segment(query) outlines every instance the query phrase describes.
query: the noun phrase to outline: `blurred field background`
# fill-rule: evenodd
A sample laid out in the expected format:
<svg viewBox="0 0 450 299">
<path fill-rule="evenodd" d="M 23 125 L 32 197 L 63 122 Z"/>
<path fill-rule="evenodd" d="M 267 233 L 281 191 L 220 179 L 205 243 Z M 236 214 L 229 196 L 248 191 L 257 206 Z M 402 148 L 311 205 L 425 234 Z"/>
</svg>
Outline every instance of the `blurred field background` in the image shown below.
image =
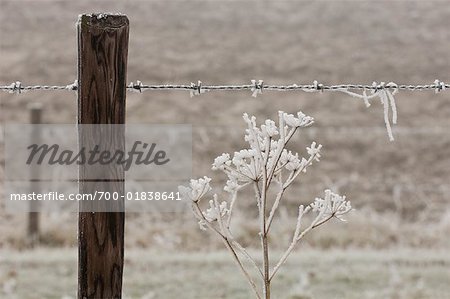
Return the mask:
<svg viewBox="0 0 450 299">
<path fill-rule="evenodd" d="M 210 170 L 211 161 L 223 152 L 232 152 L 244 146 L 242 112 L 256 115 L 260 120 L 275 118 L 278 110 L 293 113 L 300 110 L 316 118 L 316 123 L 293 142 L 290 148 L 303 153 L 313 139 L 324 145 L 322 162 L 314 166 L 288 193 L 270 244 L 279 252 L 289 244 L 297 204 L 310 202 L 327 188 L 346 194 L 357 210 L 343 223 L 322 228 L 308 238 L 289 262 L 274 292 L 281 298 L 449 298 L 448 275 L 449 256 L 442 253 L 450 248 L 450 182 L 450 117 L 450 93 L 402 92 L 396 96 L 400 123 L 394 130 L 395 142 L 388 142 L 380 103 L 376 102 L 369 108 L 349 96 L 335 93 L 267 92 L 255 99 L 249 92 L 211 92 L 191 99 L 188 92 L 127 93 L 127 123 L 190 123 L 194 127 L 193 176 L 211 175 L 219 186 L 226 178 Z M 0 2 L 0 83 L 6 85 L 18 79 L 25 84 L 70 84 L 76 77 L 76 21 L 78 14 L 94 12 L 123 12 L 130 18 L 130 30 L 128 82 L 139 80 L 150 84 L 202 82 L 206 84 L 238 84 L 261 78 L 268 84 L 321 82 L 326 84 L 388 82 L 422 84 L 439 79 L 448 82 L 450 67 L 450 6 L 448 1 L 282 1 L 5 1 Z M 248 298 L 249 293 L 225 253 L 215 251 L 223 246 L 209 234 L 200 231 L 190 212 L 182 214 L 127 214 L 126 234 L 125 294 L 131 298 Z M 26 215 L 7 213 L 0 203 L 0 298 L 70 298 L 75 296 L 77 214 L 46 214 L 41 217 L 42 234 L 38 251 L 26 249 Z M 76 119 L 76 94 L 69 92 L 37 92 L 17 96 L 1 93 L 0 112 L 2 123 L 28 123 L 27 104 L 34 102 L 44 103 L 44 123 L 74 123 Z M 237 234 L 244 244 L 252 248 L 259 245 L 253 197 L 240 199 L 241 211 L 235 224 Z"/>
</svg>

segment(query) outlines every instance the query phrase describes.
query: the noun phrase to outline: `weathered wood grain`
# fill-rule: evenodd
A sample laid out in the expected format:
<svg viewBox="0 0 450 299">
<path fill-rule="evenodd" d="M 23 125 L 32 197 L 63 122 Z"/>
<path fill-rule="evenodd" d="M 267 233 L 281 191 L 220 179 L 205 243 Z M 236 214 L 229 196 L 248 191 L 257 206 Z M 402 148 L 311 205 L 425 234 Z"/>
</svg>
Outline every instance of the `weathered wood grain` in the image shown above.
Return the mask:
<svg viewBox="0 0 450 299">
<path fill-rule="evenodd" d="M 81 15 L 78 22 L 78 78 L 79 82 L 78 99 L 78 124 L 125 124 L 126 75 L 128 46 L 129 21 L 127 17 L 122 15 L 94 15 Z M 109 202 L 107 207 L 101 202 L 88 203 L 80 202 L 79 229 L 78 298 L 121 298 L 124 255 L 124 235 L 125 213 L 116 211 L 123 211 L 124 205 L 123 198 L 117 201 Z M 79 193 L 93 193 L 97 191 L 106 191 L 124 194 L 124 169 L 118 166 L 112 166 L 99 174 L 99 181 L 92 181 L 89 167 L 81 165 L 79 169 Z M 79 129 L 79 147 L 85 146 L 89 147 L 100 140 L 103 145 L 113 150 L 117 149 L 124 150 L 124 136 L 120 130 L 107 131 Z M 110 210 L 115 212 L 85 212 L 93 209 Z"/>
</svg>

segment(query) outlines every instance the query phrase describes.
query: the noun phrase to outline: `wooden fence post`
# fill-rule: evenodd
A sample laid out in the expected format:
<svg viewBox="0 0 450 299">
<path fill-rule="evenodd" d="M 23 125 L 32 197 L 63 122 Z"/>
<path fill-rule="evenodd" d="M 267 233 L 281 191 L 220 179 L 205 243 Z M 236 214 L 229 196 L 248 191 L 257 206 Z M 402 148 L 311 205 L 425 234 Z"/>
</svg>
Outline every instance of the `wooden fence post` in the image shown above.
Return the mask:
<svg viewBox="0 0 450 299">
<path fill-rule="evenodd" d="M 124 15 L 106 14 L 80 15 L 78 22 L 78 124 L 125 124 L 126 77 L 129 24 L 128 18 Z M 78 249 L 78 298 L 121 298 L 124 255 L 124 234 L 125 212 L 86 212 L 86 203 L 80 201 Z M 91 194 L 97 191 L 117 192 L 124 195 L 124 171 L 120 168 L 111 169 L 106 175 L 107 179 L 93 182 L 87 179 L 86 167 L 80 166 L 79 173 L 79 194 Z M 80 137 L 79 147 L 97 141 Z M 115 148 L 123 150 L 125 144 L 121 141 L 113 140 Z M 113 204 L 120 208 L 124 209 L 124 202 L 122 198 Z M 115 138 L 110 136 L 100 136 L 107 138 Z"/>
<path fill-rule="evenodd" d="M 36 210 L 38 206 L 35 201 L 30 201 L 30 211 L 28 217 L 28 224 L 27 231 L 28 245 L 33 248 L 39 241 L 40 237 L 39 226 L 39 214 Z M 39 103 L 34 103 L 29 106 L 30 116 L 30 123 L 35 125 L 37 124 L 41 124 L 42 120 L 42 105 Z M 31 169 L 30 169 L 32 189 L 33 192 L 39 192 L 39 169 L 36 165 L 32 165 Z M 32 144 L 39 144 L 41 136 L 39 128 L 33 127 L 32 134 L 31 138 Z M 34 181 L 37 184 L 33 184 Z"/>
</svg>

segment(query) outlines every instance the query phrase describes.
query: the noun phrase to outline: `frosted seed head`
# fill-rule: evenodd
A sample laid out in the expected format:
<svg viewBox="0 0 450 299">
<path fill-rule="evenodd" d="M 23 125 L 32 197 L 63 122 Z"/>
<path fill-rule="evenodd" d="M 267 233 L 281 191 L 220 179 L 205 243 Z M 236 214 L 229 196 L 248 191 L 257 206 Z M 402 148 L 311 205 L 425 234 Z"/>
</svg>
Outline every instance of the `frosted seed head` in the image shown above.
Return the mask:
<svg viewBox="0 0 450 299">
<path fill-rule="evenodd" d="M 204 177 L 196 180 L 194 179 L 190 180 L 190 187 L 180 186 L 178 188 L 181 198 L 185 200 L 189 200 L 194 202 L 198 202 L 203 196 L 211 190 L 210 184 L 211 178 L 204 176 Z"/>
<path fill-rule="evenodd" d="M 225 167 L 231 165 L 230 156 L 228 153 L 223 153 L 222 155 L 217 157 L 214 161 L 212 165 L 212 169 L 215 170 L 219 170 L 217 169 L 224 170 L 225 168 Z"/>
<path fill-rule="evenodd" d="M 264 125 L 261 125 L 261 131 L 263 136 L 266 137 L 272 137 L 279 134 L 277 133 L 279 133 L 276 125 L 274 121 L 272 120 L 266 120 Z"/>
<path fill-rule="evenodd" d="M 313 118 L 304 114 L 304 113 L 300 111 L 297 113 L 297 117 L 296 117 L 292 114 L 283 113 L 283 118 L 286 124 L 287 125 L 291 127 L 297 128 L 298 127 L 305 127 L 309 126 L 313 124 L 314 120 Z"/>
<path fill-rule="evenodd" d="M 338 194 L 334 193 L 330 190 L 325 190 L 325 198 L 316 198 L 313 204 L 311 204 L 312 211 L 322 215 L 322 219 L 333 217 L 337 218 L 344 221 L 342 217 L 344 215 L 351 211 L 352 209 L 350 201 L 347 201 L 345 196 L 341 196 Z"/>
<path fill-rule="evenodd" d="M 214 200 L 210 200 L 209 203 L 209 208 L 203 213 L 205 217 L 208 222 L 212 222 L 216 221 L 220 218 L 222 218 L 226 215 L 227 215 L 229 211 L 227 207 L 227 203 L 228 202 L 224 201 L 217 206 L 215 205 Z M 217 200 L 217 196 L 218 195 L 214 194 L 214 199 Z"/>
<path fill-rule="evenodd" d="M 236 180 L 237 179 L 229 179 L 223 189 L 225 189 L 223 190 L 229 193 L 232 193 L 237 192 L 237 191 L 239 188 L 240 187 Z"/>
<path fill-rule="evenodd" d="M 307 153 L 312 157 L 314 157 L 314 161 L 315 159 L 318 163 L 320 160 L 321 155 L 320 153 L 322 146 L 321 144 L 317 145 L 316 146 L 316 142 L 312 142 L 311 146 L 309 147 L 307 147 Z"/>
</svg>

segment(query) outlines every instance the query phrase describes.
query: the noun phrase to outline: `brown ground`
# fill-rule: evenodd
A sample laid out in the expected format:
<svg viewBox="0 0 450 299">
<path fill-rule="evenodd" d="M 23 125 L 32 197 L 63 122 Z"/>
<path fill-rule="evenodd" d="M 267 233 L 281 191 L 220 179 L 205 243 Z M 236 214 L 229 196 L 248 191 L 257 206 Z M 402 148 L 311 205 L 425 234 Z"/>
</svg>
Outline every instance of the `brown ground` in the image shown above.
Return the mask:
<svg viewBox="0 0 450 299">
<path fill-rule="evenodd" d="M 315 2 L 171 1 L 102 2 L 82 1 L 0 1 L 0 85 L 19 80 L 26 84 L 70 84 L 76 77 L 76 39 L 75 24 L 78 13 L 107 11 L 127 13 L 131 24 L 128 81 L 140 80 L 150 84 L 203 82 L 207 84 L 247 83 L 251 79 L 264 79 L 266 83 L 309 83 L 315 80 L 329 84 L 381 81 L 401 83 L 432 83 L 436 78 L 449 81 L 450 7 L 445 1 L 319 1 Z M 291 146 L 301 152 L 314 139 L 324 145 L 323 159 L 290 193 L 271 242 L 274 247 L 283 248 L 290 236 L 295 207 L 300 202 L 308 202 L 329 186 L 348 195 L 356 209 L 346 225 L 335 225 L 320 230 L 305 242 L 307 247 L 448 248 L 450 228 L 449 194 L 450 98 L 449 93 L 417 92 L 401 92 L 397 97 L 399 124 L 395 132 L 396 142 L 388 142 L 384 127 L 381 105 L 375 101 L 370 109 L 347 95 L 267 92 L 255 99 L 247 92 L 217 92 L 190 99 L 187 92 L 149 92 L 128 95 L 127 123 L 191 123 L 194 127 L 194 176 L 209 174 L 222 181 L 221 175 L 210 173 L 209 166 L 213 158 L 223 152 L 232 152 L 242 147 L 243 111 L 261 118 L 274 118 L 278 110 L 293 112 L 300 110 L 316 118 L 316 125 Z M 221 246 L 212 237 L 199 231 L 190 214 L 180 215 L 130 214 L 127 220 L 127 249 L 139 247 L 176 250 L 209 249 Z M 34 92 L 18 96 L 1 93 L 1 123 L 28 122 L 27 104 L 34 102 L 43 102 L 45 123 L 73 123 L 76 118 L 76 98 L 72 92 Z M 357 298 L 375 298 L 378 289 L 376 273 L 386 277 L 388 269 L 376 267 L 392 264 L 390 260 L 374 264 L 374 272 L 365 266 L 358 270 L 352 255 L 342 254 L 336 259 L 349 258 L 347 269 L 330 272 L 330 280 L 337 285 L 331 288 L 322 277 L 312 281 L 312 293 L 321 298 L 335 292 L 349 298 L 348 287 L 353 285 L 362 288 Z M 438 286 L 443 274 L 440 264 L 424 272 L 420 261 L 434 254 L 425 250 L 420 256 L 404 254 L 414 261 L 401 271 L 406 291 L 398 295 L 398 285 L 383 287 L 387 298 L 433 298 L 445 291 Z M 0 280 L 4 294 L 14 281 L 26 285 L 44 273 L 53 273 L 54 266 L 42 256 L 56 257 L 54 250 L 44 251 L 31 261 L 27 255 L 8 258 L 8 251 L 3 251 L 5 271 L 0 271 Z M 77 214 L 45 214 L 41 220 L 43 246 L 75 246 Z M 0 205 L 0 248 L 11 250 L 24 247 L 26 215 L 6 213 Z M 236 231 L 245 244 L 256 245 L 256 222 L 249 220 L 254 203 L 244 198 L 236 220 Z M 144 272 L 127 265 L 129 293 L 140 298 L 152 284 L 162 285 L 156 276 L 147 281 L 133 274 Z M 50 287 L 54 282 L 41 283 L 40 297 L 59 298 L 64 294 L 73 294 L 73 271 L 69 271 L 60 290 Z M 283 296 L 296 296 L 297 276 L 289 274 L 280 281 Z M 180 261 L 190 261 L 188 276 L 200 273 L 203 260 L 193 256 Z M 161 274 L 170 276 L 181 269 L 178 262 L 172 260 L 160 266 Z M 245 286 L 236 292 L 231 268 L 228 277 L 228 297 L 245 296 Z M 171 298 L 170 283 L 167 288 L 141 298 Z M 185 296 L 219 297 L 204 288 L 202 295 L 187 286 Z M 70 268 L 74 261 L 66 256 L 58 264 Z M 19 296 L 27 298 L 35 293 L 19 287 Z M 421 294 L 409 285 L 419 288 L 419 281 L 426 280 Z M 319 276 L 328 272 L 326 264 L 320 264 Z M 360 256 L 372 261 L 372 255 L 362 252 Z M 211 257 L 211 266 L 217 258 Z"/>
<path fill-rule="evenodd" d="M 104 2 L 80 1 L 0 1 L 0 85 L 19 80 L 26 84 L 70 84 L 76 77 L 76 39 L 75 24 L 78 13 L 116 10 L 128 15 L 131 25 L 129 51 L 128 81 L 140 80 L 148 84 L 202 82 L 206 84 L 248 83 L 251 79 L 264 79 L 266 83 L 309 83 L 315 80 L 329 84 L 381 81 L 412 84 L 431 83 L 437 78 L 449 82 L 450 6 L 444 1 L 319 1 L 315 2 L 171 1 Z M 291 222 L 296 203 L 310 201 L 327 187 L 333 187 L 348 196 L 357 210 L 346 225 L 320 231 L 307 242 L 312 246 L 366 246 L 378 248 L 396 246 L 447 247 L 450 228 L 449 194 L 450 96 L 448 92 L 436 95 L 432 92 L 401 92 L 397 97 L 399 124 L 395 132 L 396 142 L 389 142 L 385 132 L 381 105 L 376 100 L 370 108 L 346 95 L 325 93 L 315 94 L 296 92 L 277 93 L 268 91 L 254 100 L 248 92 L 214 92 L 190 99 L 188 92 L 151 92 L 128 95 L 127 123 L 191 123 L 194 127 L 194 176 L 211 175 L 209 165 L 213 158 L 223 152 L 233 152 L 243 145 L 241 116 L 244 111 L 263 119 L 275 117 L 278 110 L 293 112 L 300 110 L 315 117 L 317 125 L 291 146 L 301 152 L 314 139 L 324 145 L 323 159 L 288 196 L 288 204 L 273 243 L 284 246 L 291 232 L 285 223 Z M 127 223 L 127 246 L 194 249 L 221 246 L 199 231 L 189 214 L 179 216 L 139 214 L 130 216 Z M 45 123 L 73 123 L 76 118 L 76 94 L 64 92 L 36 92 L 19 95 L 1 94 L 1 123 L 28 122 L 27 104 L 38 101 L 45 104 Z M 76 214 L 47 215 L 42 221 L 44 243 L 51 246 L 74 245 L 76 241 Z M 0 247 L 24 247 L 25 215 L 9 214 L 0 209 Z M 246 243 L 254 244 L 256 223 L 247 220 L 252 203 L 244 204 L 238 223 L 242 224 L 239 234 Z"/>
</svg>

